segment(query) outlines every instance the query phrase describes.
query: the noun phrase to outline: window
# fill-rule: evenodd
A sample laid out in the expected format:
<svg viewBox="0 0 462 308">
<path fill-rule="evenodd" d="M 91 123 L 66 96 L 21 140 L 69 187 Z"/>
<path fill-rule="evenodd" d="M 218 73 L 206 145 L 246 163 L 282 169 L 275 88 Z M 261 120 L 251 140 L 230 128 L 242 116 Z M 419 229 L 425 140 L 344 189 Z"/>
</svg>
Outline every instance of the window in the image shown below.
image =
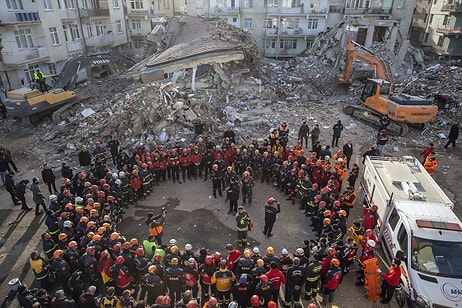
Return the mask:
<svg viewBox="0 0 462 308">
<path fill-rule="evenodd" d="M 253 0 L 245 0 L 244 3 L 244 8 L 253 8 Z"/>
<path fill-rule="evenodd" d="M 80 39 L 80 34 L 79 29 L 77 24 L 72 24 L 69 26 L 71 31 L 71 35 L 72 41 L 74 41 Z"/>
<path fill-rule="evenodd" d="M 34 47 L 31 34 L 30 29 L 24 29 L 22 30 L 15 30 L 14 33 L 16 41 L 18 48 L 30 48 Z"/>
<path fill-rule="evenodd" d="M 389 224 L 392 230 L 394 231 L 398 222 L 400 217 L 399 216 L 396 209 L 393 209 L 392 213 L 390 215 L 389 220 Z"/>
<path fill-rule="evenodd" d="M 27 69 L 24 70 L 26 77 L 26 78 L 30 84 L 34 79 L 34 75 L 35 71 L 39 69 L 39 65 L 37 64 L 29 65 L 31 64 L 29 64 Z"/>
<path fill-rule="evenodd" d="M 44 0 L 44 9 L 47 10 L 51 10 L 52 8 L 51 0 Z"/>
<path fill-rule="evenodd" d="M 278 0 L 265 0 L 264 5 L 264 7 L 273 8 L 277 8 L 278 6 Z"/>
<path fill-rule="evenodd" d="M 141 49 L 143 46 L 143 41 L 141 40 L 134 40 L 133 42 L 135 50 L 136 49 Z"/>
<path fill-rule="evenodd" d="M 82 3 L 81 8 L 84 9 L 88 9 L 89 8 L 88 4 L 88 0 L 82 0 Z"/>
<path fill-rule="evenodd" d="M 308 19 L 308 27 L 306 28 L 311 29 L 317 29 L 318 27 L 318 19 Z"/>
<path fill-rule="evenodd" d="M 281 21 L 281 28 L 284 29 L 298 29 L 299 25 L 299 19 L 289 18 L 283 18 Z"/>
<path fill-rule="evenodd" d="M 442 47 L 444 42 L 444 37 L 442 36 L 440 36 L 438 37 L 437 46 Z"/>
<path fill-rule="evenodd" d="M 132 29 L 135 30 L 140 30 L 141 28 L 141 20 L 135 19 L 137 20 L 132 20 Z"/>
<path fill-rule="evenodd" d="M 300 0 L 282 0 L 282 7 L 287 8 L 289 8 L 300 7 Z"/>
<path fill-rule="evenodd" d="M 449 25 L 450 17 L 447 15 L 445 15 L 443 21 L 443 26 L 447 26 Z"/>
<path fill-rule="evenodd" d="M 121 33 L 123 32 L 122 29 L 122 25 L 121 20 L 116 20 L 116 31 L 117 33 Z"/>
<path fill-rule="evenodd" d="M 297 47 L 297 40 L 293 39 L 281 39 L 279 44 L 279 48 L 282 49 L 286 50 L 291 49 L 296 49 Z"/>
<path fill-rule="evenodd" d="M 86 26 L 87 37 L 93 37 L 92 27 L 90 23 L 87 23 Z"/>
<path fill-rule="evenodd" d="M 405 0 L 399 0 L 398 3 L 397 8 L 404 8 L 405 4 Z"/>
<path fill-rule="evenodd" d="M 55 64 L 51 63 L 49 63 L 48 66 L 49 74 L 57 74 L 57 70 Z"/>
<path fill-rule="evenodd" d="M 431 14 L 430 17 L 429 23 L 431 24 L 433 21 L 434 14 Z"/>
<path fill-rule="evenodd" d="M 197 0 L 195 1 L 196 9 L 201 9 L 203 8 L 203 4 L 202 0 Z"/>
<path fill-rule="evenodd" d="M 244 29 L 252 29 L 252 18 L 244 18 Z"/>
<path fill-rule="evenodd" d="M 143 9 L 143 0 L 130 0 L 130 5 L 131 9 Z"/>
<path fill-rule="evenodd" d="M 408 235 L 404 225 L 401 224 L 401 226 L 398 233 L 398 239 L 397 237 L 399 247 L 404 253 L 404 255 L 407 255 L 408 249 Z"/>
<path fill-rule="evenodd" d="M 265 29 L 269 29 L 273 28 L 273 20 L 270 18 L 265 18 L 263 21 L 263 28 Z"/>
<path fill-rule="evenodd" d="M 74 0 L 64 0 L 65 4 L 65 8 L 68 9 L 74 9 L 75 7 Z"/>
<path fill-rule="evenodd" d="M 54 45 L 59 45 L 60 43 L 58 34 L 57 29 L 56 27 L 50 27 L 49 30 L 53 46 Z"/>
<path fill-rule="evenodd" d="M 267 49 L 271 48 L 272 49 L 276 48 L 276 40 L 274 39 L 263 39 L 262 42 L 262 47 L 263 49 Z"/>
<path fill-rule="evenodd" d="M 429 35 L 429 33 L 425 33 L 424 39 L 424 43 L 428 43 Z"/>
<path fill-rule="evenodd" d="M 119 0 L 112 0 L 112 4 L 113 8 L 120 8 Z"/>
<path fill-rule="evenodd" d="M 24 9 L 22 2 L 22 0 L 6 0 L 7 4 L 7 8 L 10 9 L 15 9 L 13 10 L 22 9 L 20 10 Z"/>
<path fill-rule="evenodd" d="M 99 36 L 104 34 L 104 27 L 102 22 L 100 21 L 95 23 L 96 31 L 96 36 Z"/>
<path fill-rule="evenodd" d="M 329 7 L 329 13 L 341 13 L 342 11 L 342 7 L 337 5 L 332 5 L 330 6 Z"/>
</svg>

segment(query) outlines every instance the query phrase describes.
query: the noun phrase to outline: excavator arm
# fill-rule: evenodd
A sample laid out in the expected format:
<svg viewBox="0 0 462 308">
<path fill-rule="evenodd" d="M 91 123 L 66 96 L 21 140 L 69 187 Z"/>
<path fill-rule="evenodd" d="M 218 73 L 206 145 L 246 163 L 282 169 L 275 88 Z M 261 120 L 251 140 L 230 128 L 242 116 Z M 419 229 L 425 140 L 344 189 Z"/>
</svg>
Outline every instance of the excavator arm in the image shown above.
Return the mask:
<svg viewBox="0 0 462 308">
<path fill-rule="evenodd" d="M 121 54 L 115 51 L 106 52 L 93 54 L 86 56 L 81 56 L 77 58 L 69 60 L 63 67 L 55 83 L 54 88 L 62 88 L 66 90 L 72 88 L 75 84 L 77 80 L 79 71 L 86 68 L 104 65 L 108 65 L 110 63 L 117 63 L 126 67 L 132 66 L 135 62 L 127 58 Z"/>
<path fill-rule="evenodd" d="M 389 64 L 373 52 L 365 47 L 353 41 L 349 41 L 347 45 L 346 52 L 346 59 L 345 68 L 342 76 L 339 77 L 339 82 L 341 83 L 348 84 L 352 82 L 351 77 L 353 70 L 353 64 L 355 59 L 358 59 L 368 64 L 374 68 L 375 72 L 375 78 L 381 79 L 392 83 L 392 75 Z"/>
</svg>

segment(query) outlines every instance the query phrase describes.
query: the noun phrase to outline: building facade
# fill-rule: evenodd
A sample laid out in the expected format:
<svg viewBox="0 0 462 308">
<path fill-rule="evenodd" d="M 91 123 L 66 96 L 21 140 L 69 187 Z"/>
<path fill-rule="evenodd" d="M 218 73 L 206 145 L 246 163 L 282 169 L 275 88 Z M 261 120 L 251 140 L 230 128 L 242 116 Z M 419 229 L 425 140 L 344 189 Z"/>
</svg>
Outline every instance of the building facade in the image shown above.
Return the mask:
<svg viewBox="0 0 462 308">
<path fill-rule="evenodd" d="M 123 48 L 128 42 L 128 36 L 124 8 L 122 0 L 47 0 L 37 1 L 15 0 L 0 1 L 0 32 L 2 39 L 2 44 L 0 70 L 0 80 L 6 90 L 30 86 L 33 79 L 33 73 L 38 69 L 47 75 L 59 73 L 66 62 L 70 59 L 86 53 L 92 53 Z"/>
</svg>

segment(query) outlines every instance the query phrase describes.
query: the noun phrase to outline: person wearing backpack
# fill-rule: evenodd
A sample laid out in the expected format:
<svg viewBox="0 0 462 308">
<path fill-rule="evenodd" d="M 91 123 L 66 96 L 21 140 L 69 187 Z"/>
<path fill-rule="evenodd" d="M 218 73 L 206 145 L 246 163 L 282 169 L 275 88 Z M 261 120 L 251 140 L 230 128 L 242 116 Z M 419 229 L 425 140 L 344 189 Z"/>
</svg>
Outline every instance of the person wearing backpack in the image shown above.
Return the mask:
<svg viewBox="0 0 462 308">
<path fill-rule="evenodd" d="M 115 288 L 112 286 L 107 288 L 107 295 L 103 297 L 100 301 L 100 308 L 115 308 L 117 307 L 117 303 L 119 300 L 115 294 Z"/>
</svg>

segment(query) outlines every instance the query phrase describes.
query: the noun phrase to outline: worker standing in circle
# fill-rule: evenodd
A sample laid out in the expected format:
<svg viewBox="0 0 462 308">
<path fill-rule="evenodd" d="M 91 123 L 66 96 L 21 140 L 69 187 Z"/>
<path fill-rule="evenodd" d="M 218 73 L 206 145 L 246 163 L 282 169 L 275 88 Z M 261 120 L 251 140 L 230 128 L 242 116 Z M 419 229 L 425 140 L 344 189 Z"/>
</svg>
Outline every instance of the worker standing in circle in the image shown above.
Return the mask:
<svg viewBox="0 0 462 308">
<path fill-rule="evenodd" d="M 272 197 L 270 197 L 267 201 L 266 205 L 265 206 L 265 223 L 263 232 L 265 236 L 269 237 L 273 236 L 272 231 L 273 226 L 276 220 L 276 216 L 280 211 L 280 205 L 278 201 Z"/>
</svg>

